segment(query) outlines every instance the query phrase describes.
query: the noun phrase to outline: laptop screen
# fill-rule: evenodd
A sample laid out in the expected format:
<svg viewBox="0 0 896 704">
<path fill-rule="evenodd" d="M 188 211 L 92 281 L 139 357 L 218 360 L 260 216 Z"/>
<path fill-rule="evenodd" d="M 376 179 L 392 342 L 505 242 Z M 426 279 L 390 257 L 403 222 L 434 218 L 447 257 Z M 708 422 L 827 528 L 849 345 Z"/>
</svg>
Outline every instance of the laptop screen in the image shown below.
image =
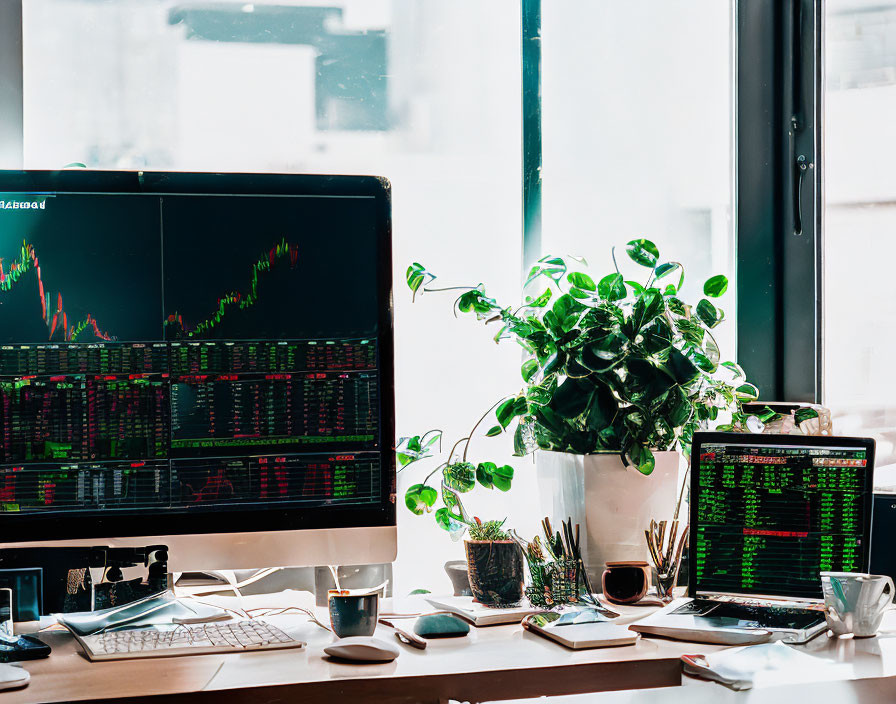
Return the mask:
<svg viewBox="0 0 896 704">
<path fill-rule="evenodd" d="M 820 571 L 866 572 L 868 560 L 873 462 L 873 441 L 859 439 L 786 437 L 707 434 L 698 442 L 695 435 L 691 489 L 691 529 L 692 589 L 701 592 L 780 596 L 803 599 L 821 599 Z"/>
</svg>

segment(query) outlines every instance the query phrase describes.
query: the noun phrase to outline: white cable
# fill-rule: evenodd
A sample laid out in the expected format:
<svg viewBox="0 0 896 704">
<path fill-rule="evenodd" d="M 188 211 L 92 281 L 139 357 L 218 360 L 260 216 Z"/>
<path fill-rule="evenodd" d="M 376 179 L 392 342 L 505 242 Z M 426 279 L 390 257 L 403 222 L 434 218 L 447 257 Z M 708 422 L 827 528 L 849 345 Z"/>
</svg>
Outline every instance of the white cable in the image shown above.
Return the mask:
<svg viewBox="0 0 896 704">
<path fill-rule="evenodd" d="M 213 594 L 225 591 L 232 591 L 238 598 L 242 599 L 241 589 L 283 569 L 282 567 L 271 567 L 258 570 L 242 581 L 237 581 L 234 570 L 224 570 L 214 573 L 225 580 L 228 584 L 214 585 L 180 586 L 174 588 L 184 596 L 197 596 L 207 594 Z M 178 578 L 182 573 L 177 573 L 174 580 L 175 586 Z"/>
</svg>

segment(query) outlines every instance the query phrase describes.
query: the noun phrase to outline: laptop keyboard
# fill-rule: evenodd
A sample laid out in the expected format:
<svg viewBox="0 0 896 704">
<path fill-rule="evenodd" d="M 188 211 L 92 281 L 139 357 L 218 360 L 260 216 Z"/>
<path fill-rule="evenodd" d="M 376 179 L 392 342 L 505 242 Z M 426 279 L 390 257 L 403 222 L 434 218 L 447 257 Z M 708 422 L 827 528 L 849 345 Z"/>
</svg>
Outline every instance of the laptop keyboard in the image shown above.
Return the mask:
<svg viewBox="0 0 896 704">
<path fill-rule="evenodd" d="M 760 606 L 718 601 L 706 599 L 694 599 L 676 609 L 671 613 L 693 616 L 707 621 L 708 625 L 744 628 L 757 628 L 773 630 L 789 629 L 798 630 L 809 628 L 824 622 L 824 613 L 818 610 L 795 607 L 771 606 Z"/>
</svg>

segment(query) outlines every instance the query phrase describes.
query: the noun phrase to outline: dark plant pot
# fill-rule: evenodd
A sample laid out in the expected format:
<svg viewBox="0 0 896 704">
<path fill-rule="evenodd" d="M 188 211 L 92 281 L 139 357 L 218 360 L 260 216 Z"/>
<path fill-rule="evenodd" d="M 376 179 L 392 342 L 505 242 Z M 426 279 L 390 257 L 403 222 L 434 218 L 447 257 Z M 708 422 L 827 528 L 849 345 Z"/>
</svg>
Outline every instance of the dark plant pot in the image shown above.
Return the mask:
<svg viewBox="0 0 896 704">
<path fill-rule="evenodd" d="M 516 605 L 522 600 L 524 583 L 523 556 L 521 548 L 514 541 L 465 541 L 470 587 L 475 600 L 484 605 L 499 607 L 507 607 Z"/>
<path fill-rule="evenodd" d="M 445 563 L 444 568 L 452 584 L 454 596 L 472 596 L 469 580 L 467 562 L 464 560 L 452 560 Z"/>
</svg>

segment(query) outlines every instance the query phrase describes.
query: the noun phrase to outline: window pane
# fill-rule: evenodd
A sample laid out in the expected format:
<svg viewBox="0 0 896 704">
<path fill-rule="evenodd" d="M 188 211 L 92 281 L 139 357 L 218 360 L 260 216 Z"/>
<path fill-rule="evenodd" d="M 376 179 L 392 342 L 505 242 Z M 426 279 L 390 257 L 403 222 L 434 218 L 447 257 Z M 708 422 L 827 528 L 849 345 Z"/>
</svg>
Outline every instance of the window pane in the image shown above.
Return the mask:
<svg viewBox="0 0 896 704">
<path fill-rule="evenodd" d="M 683 300 L 695 304 L 702 295 L 702 283 L 710 276 L 721 273 L 732 279 L 728 294 L 720 302 L 729 320 L 717 330 L 723 357 L 734 359 L 734 239 L 732 225 L 732 3 L 716 0 L 594 0 L 553 0 L 543 3 L 543 191 L 544 253 L 584 255 L 599 275 L 614 271 L 609 248 L 643 236 L 657 243 L 662 259 L 682 262 L 686 273 Z M 647 271 L 634 265 L 623 271 L 644 282 Z"/>
<path fill-rule="evenodd" d="M 896 341 L 896 300 L 891 293 L 891 261 L 896 253 L 896 175 L 891 166 L 896 156 L 896 1 L 863 3 L 854 0 L 828 0 L 826 7 L 826 81 L 824 131 L 825 156 L 824 267 L 824 401 L 833 411 L 835 433 L 872 435 L 878 439 L 876 467 L 895 464 L 896 409 L 891 382 L 894 345 Z M 886 470 L 877 472 L 877 483 L 893 484 L 896 474 Z"/>
<path fill-rule="evenodd" d="M 163 0 L 30 0 L 24 5 L 25 163 L 27 168 L 57 168 L 75 161 L 98 168 L 364 173 L 388 176 L 393 187 L 395 296 L 398 434 L 407 435 L 442 427 L 447 441 L 461 438 L 490 405 L 519 386 L 519 349 L 491 344 L 491 332 L 470 320 L 453 319 L 450 298 L 428 297 L 412 306 L 403 273 L 410 262 L 419 260 L 449 283 L 487 282 L 491 294 L 515 301 L 520 273 L 521 195 L 520 0 L 338 0 L 327 2 L 192 3 Z M 448 588 L 440 567 L 445 560 L 463 557 L 462 546 L 451 542 L 429 517 L 413 517 L 398 500 L 400 559 L 396 569 L 397 590 L 419 587 Z M 482 499 L 495 518 L 507 515 L 512 494 Z M 493 461 L 509 460 L 512 449 L 493 439 L 483 449 Z M 416 467 L 400 475 L 399 491 L 423 479 Z"/>
</svg>

